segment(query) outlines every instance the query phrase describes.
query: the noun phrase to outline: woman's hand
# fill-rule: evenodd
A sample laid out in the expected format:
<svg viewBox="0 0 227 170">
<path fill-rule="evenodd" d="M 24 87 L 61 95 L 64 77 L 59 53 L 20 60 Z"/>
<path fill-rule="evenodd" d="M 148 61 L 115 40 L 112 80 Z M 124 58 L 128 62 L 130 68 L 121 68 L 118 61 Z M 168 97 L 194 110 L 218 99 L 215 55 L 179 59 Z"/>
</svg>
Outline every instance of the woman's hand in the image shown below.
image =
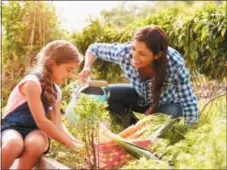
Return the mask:
<svg viewBox="0 0 227 170">
<path fill-rule="evenodd" d="M 83 83 L 84 81 L 85 83 L 90 75 L 90 68 L 83 68 L 81 72 L 79 74 L 78 78 L 79 82 Z"/>
<path fill-rule="evenodd" d="M 145 115 L 151 115 L 153 112 L 153 107 L 151 106 L 145 111 Z"/>
</svg>

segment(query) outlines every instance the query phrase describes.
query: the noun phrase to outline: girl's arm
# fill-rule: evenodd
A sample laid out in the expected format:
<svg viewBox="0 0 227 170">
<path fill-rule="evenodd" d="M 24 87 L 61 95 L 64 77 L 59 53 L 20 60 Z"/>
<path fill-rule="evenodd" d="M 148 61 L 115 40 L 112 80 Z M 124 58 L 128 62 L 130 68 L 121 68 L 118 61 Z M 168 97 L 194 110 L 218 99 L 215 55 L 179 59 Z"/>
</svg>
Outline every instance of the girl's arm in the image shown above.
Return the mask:
<svg viewBox="0 0 227 170">
<path fill-rule="evenodd" d="M 21 87 L 21 93 L 26 96 L 27 102 L 33 117 L 39 129 L 46 133 L 47 135 L 57 141 L 66 145 L 67 146 L 72 148 L 76 146 L 75 145 L 69 138 L 66 138 L 64 134 L 55 126 L 53 122 L 48 119 L 47 118 L 45 114 L 44 108 L 41 99 L 41 92 L 38 86 L 35 82 L 31 81 L 26 81 Z"/>
<path fill-rule="evenodd" d="M 82 142 L 77 139 L 70 133 L 66 127 L 62 122 L 61 119 L 60 104 L 60 99 L 59 101 L 56 105 L 55 109 L 56 109 L 55 119 L 55 123 L 59 130 L 63 133 L 64 133 L 64 135 L 68 138 L 69 138 L 74 141 L 80 144 L 82 144 Z"/>
</svg>

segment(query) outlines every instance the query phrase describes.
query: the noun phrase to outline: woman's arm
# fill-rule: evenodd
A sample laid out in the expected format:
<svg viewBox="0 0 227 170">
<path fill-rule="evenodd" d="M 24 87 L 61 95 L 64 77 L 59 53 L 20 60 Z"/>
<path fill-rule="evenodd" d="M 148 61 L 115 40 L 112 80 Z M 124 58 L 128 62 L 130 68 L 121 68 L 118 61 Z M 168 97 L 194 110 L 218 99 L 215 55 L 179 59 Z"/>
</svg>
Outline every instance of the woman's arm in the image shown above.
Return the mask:
<svg viewBox="0 0 227 170">
<path fill-rule="evenodd" d="M 120 64 L 120 59 L 125 60 L 121 57 L 124 57 L 126 53 L 128 53 L 129 52 L 131 48 L 131 44 L 129 43 L 119 44 L 121 43 L 111 43 L 113 44 L 105 43 L 93 43 L 95 44 L 91 44 L 88 48 L 85 55 L 85 63 L 82 71 L 80 72 L 79 77 L 79 81 L 84 82 L 86 81 L 90 74 L 91 67 L 94 61 L 98 58 L 100 58 L 106 61 L 112 62 Z"/>
<path fill-rule="evenodd" d="M 194 94 L 193 93 L 192 88 L 190 82 L 190 76 L 188 70 L 183 66 L 181 66 L 178 71 L 177 76 L 176 74 L 176 79 L 177 93 L 183 110 L 184 120 L 186 124 L 192 124 L 197 123 L 197 122 L 199 118 L 198 108 L 197 104 L 197 100 Z"/>
<path fill-rule="evenodd" d="M 100 58 L 106 61 L 117 63 L 119 63 L 121 57 L 125 55 L 125 53 L 129 51 L 131 46 L 131 44 L 129 43 L 122 43 L 124 44 L 118 43 L 93 43 L 95 44 L 91 44 L 88 48 L 86 54 L 92 53 L 95 58 L 94 59 Z"/>
<path fill-rule="evenodd" d="M 75 147 L 71 140 L 68 138 L 66 138 L 64 134 L 60 131 L 58 129 L 54 124 L 53 122 L 52 122 L 48 119 L 46 117 L 43 105 L 41 101 L 40 90 L 38 86 L 35 82 L 31 81 L 26 81 L 21 87 L 21 93 L 25 95 L 29 107 L 33 117 L 39 129 L 46 133 L 48 136 L 59 142 L 64 144 L 69 147 Z"/>
</svg>

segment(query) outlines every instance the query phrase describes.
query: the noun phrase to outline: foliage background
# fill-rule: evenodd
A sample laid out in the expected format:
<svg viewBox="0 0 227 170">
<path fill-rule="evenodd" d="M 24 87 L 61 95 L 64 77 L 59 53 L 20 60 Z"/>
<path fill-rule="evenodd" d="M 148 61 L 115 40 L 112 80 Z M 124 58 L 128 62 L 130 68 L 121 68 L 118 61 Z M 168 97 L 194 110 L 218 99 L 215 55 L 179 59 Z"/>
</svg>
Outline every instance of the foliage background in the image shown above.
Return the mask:
<svg viewBox="0 0 227 170">
<path fill-rule="evenodd" d="M 12 89 L 24 75 L 28 69 L 35 63 L 35 57 L 42 46 L 54 39 L 65 39 L 71 41 L 76 45 L 83 56 L 86 50 L 91 43 L 98 42 L 121 42 L 130 41 L 134 32 L 138 27 L 150 24 L 157 24 L 165 30 L 169 38 L 169 45 L 177 49 L 183 56 L 187 66 L 191 72 L 192 80 L 199 75 L 205 75 L 207 79 L 222 81 L 226 78 L 227 37 L 226 28 L 227 23 L 226 16 L 226 2 L 206 2 L 199 4 L 193 1 L 185 2 L 177 2 L 177 6 L 174 2 L 157 2 L 155 6 L 148 3 L 143 6 L 133 5 L 129 6 L 124 2 L 115 8 L 108 10 L 102 10 L 103 20 L 97 19 L 90 20 L 90 24 L 80 32 L 69 32 L 60 28 L 60 22 L 56 15 L 54 7 L 51 3 L 26 1 L 13 1 L 2 5 L 2 72 L 2 98 L 3 106 L 5 105 L 9 94 Z M 98 59 L 92 69 L 92 77 L 95 79 L 106 79 L 109 83 L 120 82 L 125 82 L 124 76 L 118 65 L 102 61 Z"/>
</svg>

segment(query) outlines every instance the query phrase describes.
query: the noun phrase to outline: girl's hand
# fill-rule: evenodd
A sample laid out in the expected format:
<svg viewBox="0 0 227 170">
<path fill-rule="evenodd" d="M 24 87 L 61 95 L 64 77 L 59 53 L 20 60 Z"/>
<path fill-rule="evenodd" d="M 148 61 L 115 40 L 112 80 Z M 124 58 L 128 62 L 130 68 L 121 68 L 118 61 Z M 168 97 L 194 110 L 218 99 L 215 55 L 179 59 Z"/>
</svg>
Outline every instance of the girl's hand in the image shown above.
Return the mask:
<svg viewBox="0 0 227 170">
<path fill-rule="evenodd" d="M 83 145 L 85 144 L 81 141 L 75 138 L 71 140 L 73 140 L 73 141 L 79 144 Z"/>
<path fill-rule="evenodd" d="M 83 148 L 84 144 L 84 143 L 78 140 L 74 140 L 70 139 L 66 144 L 67 147 L 70 148 L 75 151 L 78 152 Z"/>
</svg>

